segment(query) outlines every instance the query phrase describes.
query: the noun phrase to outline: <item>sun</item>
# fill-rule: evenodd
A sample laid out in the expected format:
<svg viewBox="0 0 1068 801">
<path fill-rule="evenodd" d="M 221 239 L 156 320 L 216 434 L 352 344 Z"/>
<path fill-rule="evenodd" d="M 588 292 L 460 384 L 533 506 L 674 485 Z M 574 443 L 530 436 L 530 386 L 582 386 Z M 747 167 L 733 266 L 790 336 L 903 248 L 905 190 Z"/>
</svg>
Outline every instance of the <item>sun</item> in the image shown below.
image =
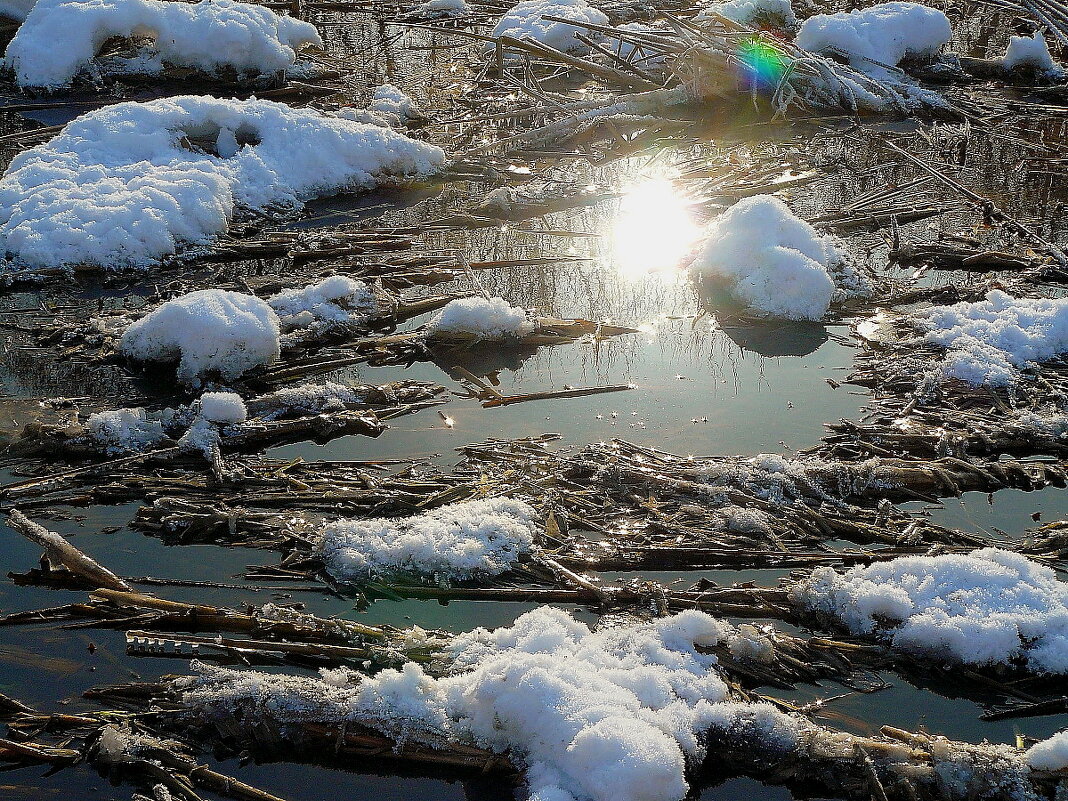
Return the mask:
<svg viewBox="0 0 1068 801">
<path fill-rule="evenodd" d="M 667 177 L 647 178 L 631 186 L 621 198 L 618 214 L 611 229 L 611 247 L 614 264 L 622 276 L 637 279 L 652 273 L 676 269 L 698 238 L 701 230 L 694 218 L 690 202 Z"/>
</svg>

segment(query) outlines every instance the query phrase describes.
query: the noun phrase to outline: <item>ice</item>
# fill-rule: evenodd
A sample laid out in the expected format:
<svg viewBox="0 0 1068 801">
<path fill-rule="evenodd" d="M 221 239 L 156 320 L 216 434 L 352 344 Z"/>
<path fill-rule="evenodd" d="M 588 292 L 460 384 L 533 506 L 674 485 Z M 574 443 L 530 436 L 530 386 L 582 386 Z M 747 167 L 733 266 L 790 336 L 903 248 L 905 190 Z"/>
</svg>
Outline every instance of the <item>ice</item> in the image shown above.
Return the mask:
<svg viewBox="0 0 1068 801">
<path fill-rule="evenodd" d="M 102 452 L 108 455 L 117 455 L 142 452 L 151 448 L 167 437 L 159 420 L 149 419 L 144 408 L 125 408 L 91 414 L 87 421 L 89 436 L 93 444 Z"/>
<path fill-rule="evenodd" d="M 839 573 L 830 568 L 818 568 L 794 590 L 796 600 L 815 611 L 832 616 L 856 634 L 875 634 L 890 641 L 893 647 L 939 660 L 952 660 L 979 665 L 1022 663 L 1036 672 L 1068 673 L 1068 584 L 1059 581 L 1054 570 L 1018 554 L 989 547 L 966 554 L 902 557 Z"/>
<path fill-rule="evenodd" d="M 1016 299 L 999 289 L 987 293 L 985 300 L 973 303 L 964 302 L 948 306 L 936 306 L 918 313 L 917 325 L 926 332 L 926 339 L 948 349 L 942 370 L 946 377 L 959 379 L 974 385 L 1006 386 L 1020 379 L 1019 370 L 1052 359 L 1068 351 L 1068 299 Z"/>
<path fill-rule="evenodd" d="M 505 571 L 524 553 L 529 551 L 539 526 L 535 510 L 521 501 L 505 498 L 458 502 L 407 518 L 342 519 L 326 525 L 318 548 L 328 573 L 338 581 L 357 583 L 385 575 L 410 574 L 442 580 L 461 580 L 500 574 Z"/>
<path fill-rule="evenodd" d="M 951 23 L 942 11 L 919 4 L 906 2 L 889 2 L 850 12 L 814 15 L 802 23 L 795 42 L 802 49 L 817 53 L 839 53 L 845 56 L 852 66 L 863 71 L 885 73 L 883 65 L 894 67 L 907 58 L 926 59 L 937 57 L 952 35 Z"/>
<path fill-rule="evenodd" d="M 0 183 L 0 237 L 17 262 L 44 267 L 89 263 L 109 267 L 146 266 L 186 246 L 205 245 L 225 231 L 235 210 L 296 210 L 309 198 L 374 187 L 403 177 L 430 174 L 444 165 L 444 152 L 390 129 L 348 121 L 270 101 L 181 96 L 142 103 L 122 103 L 84 114 L 50 141 L 16 155 Z M 243 145 L 229 159 L 192 148 L 191 139 L 230 140 L 227 130 Z"/>
<path fill-rule="evenodd" d="M 831 239 L 820 235 L 806 222 L 795 216 L 783 201 L 769 195 L 761 195 L 743 199 L 712 221 L 706 232 L 706 241 L 689 267 L 703 277 L 725 285 L 732 294 L 751 308 L 768 316 L 797 320 L 818 320 L 826 313 L 835 294 L 835 283 L 827 268 L 843 258 Z"/>
<path fill-rule="evenodd" d="M 544 20 L 545 15 L 588 24 L 607 26 L 609 21 L 606 14 L 582 0 L 522 0 L 503 16 L 492 31 L 491 36 L 531 40 L 542 43 L 564 52 L 583 54 L 591 52 L 591 48 L 576 38 L 575 33 L 581 33 L 591 39 L 596 35 L 591 30 L 564 23 Z"/>
<path fill-rule="evenodd" d="M 19 86 L 55 89 L 69 86 L 74 78 L 88 67 L 104 42 L 115 37 L 150 38 L 149 57 L 175 66 L 199 68 L 211 74 L 227 66 L 241 75 L 271 73 L 290 68 L 296 61 L 296 52 L 306 45 L 323 45 L 315 25 L 275 13 L 261 6 L 226 0 L 203 0 L 197 3 L 179 3 L 156 0 L 38 0 L 9 44 L 5 56 L 5 65 L 14 71 Z"/>
<path fill-rule="evenodd" d="M 482 340 L 497 340 L 525 336 L 535 329 L 524 309 L 511 306 L 501 298 L 490 298 L 473 297 L 450 301 L 428 324 L 429 335 L 468 334 Z"/>
<path fill-rule="evenodd" d="M 143 362 L 178 362 L 177 379 L 188 386 L 199 387 L 208 374 L 216 375 L 230 382 L 253 368 L 266 365 L 278 358 L 280 350 L 278 317 L 267 302 L 253 296 L 230 291 L 210 289 L 192 292 L 165 303 L 128 327 L 119 343 L 120 353 L 133 360 Z"/>
</svg>

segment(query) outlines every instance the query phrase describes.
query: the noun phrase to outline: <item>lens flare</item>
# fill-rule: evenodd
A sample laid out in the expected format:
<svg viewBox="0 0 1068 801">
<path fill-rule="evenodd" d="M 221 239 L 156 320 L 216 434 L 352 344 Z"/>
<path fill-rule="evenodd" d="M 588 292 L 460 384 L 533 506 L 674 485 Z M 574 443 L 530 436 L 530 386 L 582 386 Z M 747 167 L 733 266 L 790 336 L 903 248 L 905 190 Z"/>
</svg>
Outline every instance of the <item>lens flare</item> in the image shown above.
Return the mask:
<svg viewBox="0 0 1068 801">
<path fill-rule="evenodd" d="M 740 41 L 737 55 L 744 67 L 742 71 L 742 78 L 749 84 L 749 88 L 771 88 L 777 85 L 786 70 L 786 65 L 779 51 L 759 38 L 751 38 Z"/>
</svg>

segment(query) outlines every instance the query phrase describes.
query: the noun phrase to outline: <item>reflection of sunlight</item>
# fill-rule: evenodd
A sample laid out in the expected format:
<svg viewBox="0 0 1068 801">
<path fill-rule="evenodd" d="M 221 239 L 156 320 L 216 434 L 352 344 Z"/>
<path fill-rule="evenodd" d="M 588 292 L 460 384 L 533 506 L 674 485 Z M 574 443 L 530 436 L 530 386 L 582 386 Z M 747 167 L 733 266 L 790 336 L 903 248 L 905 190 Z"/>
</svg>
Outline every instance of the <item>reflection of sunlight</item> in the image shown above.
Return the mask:
<svg viewBox="0 0 1068 801">
<path fill-rule="evenodd" d="M 693 219 L 689 202 L 676 188 L 673 183 L 665 178 L 653 178 L 634 185 L 621 197 L 619 213 L 610 235 L 615 263 L 622 276 L 638 278 L 648 273 L 676 268 L 700 235 L 700 228 Z"/>
</svg>

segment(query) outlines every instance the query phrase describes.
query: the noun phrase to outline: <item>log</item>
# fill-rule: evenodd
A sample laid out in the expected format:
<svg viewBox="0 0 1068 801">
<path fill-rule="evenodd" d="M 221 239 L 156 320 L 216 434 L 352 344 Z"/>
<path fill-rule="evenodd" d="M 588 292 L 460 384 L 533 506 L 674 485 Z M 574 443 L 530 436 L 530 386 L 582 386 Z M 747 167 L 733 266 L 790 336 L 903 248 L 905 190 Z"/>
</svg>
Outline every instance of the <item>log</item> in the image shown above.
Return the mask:
<svg viewBox="0 0 1068 801">
<path fill-rule="evenodd" d="M 23 536 L 44 548 L 49 559 L 63 565 L 67 570 L 84 578 L 96 587 L 113 590 L 132 592 L 133 587 L 75 547 L 59 534 L 48 530 L 30 520 L 17 509 L 13 509 L 8 516 L 8 523 L 10 527 Z"/>
</svg>

